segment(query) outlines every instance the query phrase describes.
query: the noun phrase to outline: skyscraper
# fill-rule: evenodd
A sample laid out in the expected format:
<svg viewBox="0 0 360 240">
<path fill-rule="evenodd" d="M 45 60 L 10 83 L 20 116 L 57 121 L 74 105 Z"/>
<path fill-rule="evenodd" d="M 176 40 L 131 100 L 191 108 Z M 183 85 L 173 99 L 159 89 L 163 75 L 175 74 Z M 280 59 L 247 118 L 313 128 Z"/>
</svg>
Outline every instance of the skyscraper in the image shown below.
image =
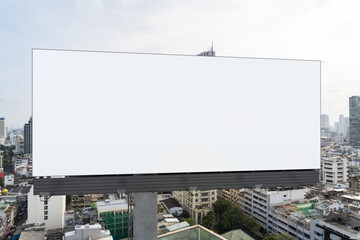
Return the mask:
<svg viewBox="0 0 360 240">
<path fill-rule="evenodd" d="M 0 144 L 5 144 L 6 136 L 6 122 L 4 117 L 3 117 L 1 118 L 0 119 Z"/>
<path fill-rule="evenodd" d="M 360 146 L 360 96 L 353 96 L 349 98 L 349 142 L 351 146 Z"/>
<path fill-rule="evenodd" d="M 325 114 L 321 114 L 321 127 L 329 127 L 329 116 Z"/>
<path fill-rule="evenodd" d="M 24 126 L 24 153 L 27 154 L 31 154 L 32 152 L 32 116 L 29 121 Z"/>
</svg>

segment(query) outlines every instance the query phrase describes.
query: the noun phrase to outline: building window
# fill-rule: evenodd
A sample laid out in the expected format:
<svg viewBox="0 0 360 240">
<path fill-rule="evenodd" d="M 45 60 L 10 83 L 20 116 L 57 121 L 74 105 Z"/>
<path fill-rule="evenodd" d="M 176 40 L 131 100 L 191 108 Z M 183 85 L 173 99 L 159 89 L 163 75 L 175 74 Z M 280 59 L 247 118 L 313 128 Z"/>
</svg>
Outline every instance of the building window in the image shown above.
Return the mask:
<svg viewBox="0 0 360 240">
<path fill-rule="evenodd" d="M 48 216 L 46 216 L 48 215 L 44 216 L 44 220 L 48 220 Z"/>
<path fill-rule="evenodd" d="M 48 208 L 48 206 L 46 204 L 44 207 L 44 210 L 47 210 Z"/>
</svg>

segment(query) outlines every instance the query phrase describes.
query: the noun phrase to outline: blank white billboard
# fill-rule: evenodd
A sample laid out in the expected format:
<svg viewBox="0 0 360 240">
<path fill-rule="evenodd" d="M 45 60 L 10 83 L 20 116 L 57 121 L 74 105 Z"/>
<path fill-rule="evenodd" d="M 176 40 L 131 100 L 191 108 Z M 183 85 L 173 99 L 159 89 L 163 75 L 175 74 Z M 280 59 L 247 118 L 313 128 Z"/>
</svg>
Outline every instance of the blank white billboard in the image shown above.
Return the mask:
<svg viewBox="0 0 360 240">
<path fill-rule="evenodd" d="M 37 50 L 33 49 L 33 176 L 57 176 L 123 174 L 164 173 L 275 170 L 320 169 L 320 61 L 191 56 L 50 50 Z"/>
</svg>

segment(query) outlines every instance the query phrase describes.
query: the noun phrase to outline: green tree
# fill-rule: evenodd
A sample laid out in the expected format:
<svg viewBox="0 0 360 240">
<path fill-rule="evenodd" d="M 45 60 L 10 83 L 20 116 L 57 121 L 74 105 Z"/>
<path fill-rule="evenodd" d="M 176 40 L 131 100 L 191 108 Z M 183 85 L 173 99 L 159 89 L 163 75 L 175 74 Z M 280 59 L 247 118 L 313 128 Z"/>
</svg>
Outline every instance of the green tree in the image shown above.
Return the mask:
<svg viewBox="0 0 360 240">
<path fill-rule="evenodd" d="M 2 189 L 4 186 L 4 179 L 0 177 L 0 185 Z"/>
<path fill-rule="evenodd" d="M 213 230 L 214 230 L 217 222 L 216 223 L 216 219 L 215 212 L 213 211 L 209 211 L 202 219 L 202 225 L 207 228 Z"/>
<path fill-rule="evenodd" d="M 181 222 L 185 221 L 189 223 L 190 227 L 191 226 L 195 225 L 195 221 L 191 218 L 181 218 Z"/>
<path fill-rule="evenodd" d="M 181 218 L 190 218 L 190 215 L 188 211 L 187 210 L 183 210 L 182 215 L 181 213 Z"/>
<path fill-rule="evenodd" d="M 231 203 L 219 197 L 218 198 L 215 202 L 213 207 L 218 223 L 220 222 L 223 213 L 224 214 L 227 210 L 231 209 Z"/>
<path fill-rule="evenodd" d="M 225 212 L 223 214 L 221 217 L 221 220 L 219 225 L 219 229 L 221 232 L 225 232 L 231 230 L 236 229 L 240 227 L 241 217 L 241 211 L 238 207 L 234 206 L 233 206 Z"/>
</svg>

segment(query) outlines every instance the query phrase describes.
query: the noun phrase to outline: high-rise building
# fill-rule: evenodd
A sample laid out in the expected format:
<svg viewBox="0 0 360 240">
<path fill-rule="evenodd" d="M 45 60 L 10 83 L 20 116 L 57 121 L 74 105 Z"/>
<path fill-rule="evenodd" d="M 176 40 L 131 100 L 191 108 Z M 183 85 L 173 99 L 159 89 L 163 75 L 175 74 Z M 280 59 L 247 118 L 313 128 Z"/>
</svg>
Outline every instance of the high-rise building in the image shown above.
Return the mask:
<svg viewBox="0 0 360 240">
<path fill-rule="evenodd" d="M 3 117 L 1 118 L 0 119 L 0 144 L 5 144 L 6 136 L 6 122 L 4 117 Z"/>
<path fill-rule="evenodd" d="M 351 146 L 360 146 L 360 96 L 353 96 L 349 98 L 349 142 Z"/>
<path fill-rule="evenodd" d="M 24 126 L 24 154 L 31 154 L 32 152 L 32 116 L 29 121 Z"/>
<path fill-rule="evenodd" d="M 329 127 L 329 116 L 325 114 L 321 114 L 321 127 Z"/>
</svg>

